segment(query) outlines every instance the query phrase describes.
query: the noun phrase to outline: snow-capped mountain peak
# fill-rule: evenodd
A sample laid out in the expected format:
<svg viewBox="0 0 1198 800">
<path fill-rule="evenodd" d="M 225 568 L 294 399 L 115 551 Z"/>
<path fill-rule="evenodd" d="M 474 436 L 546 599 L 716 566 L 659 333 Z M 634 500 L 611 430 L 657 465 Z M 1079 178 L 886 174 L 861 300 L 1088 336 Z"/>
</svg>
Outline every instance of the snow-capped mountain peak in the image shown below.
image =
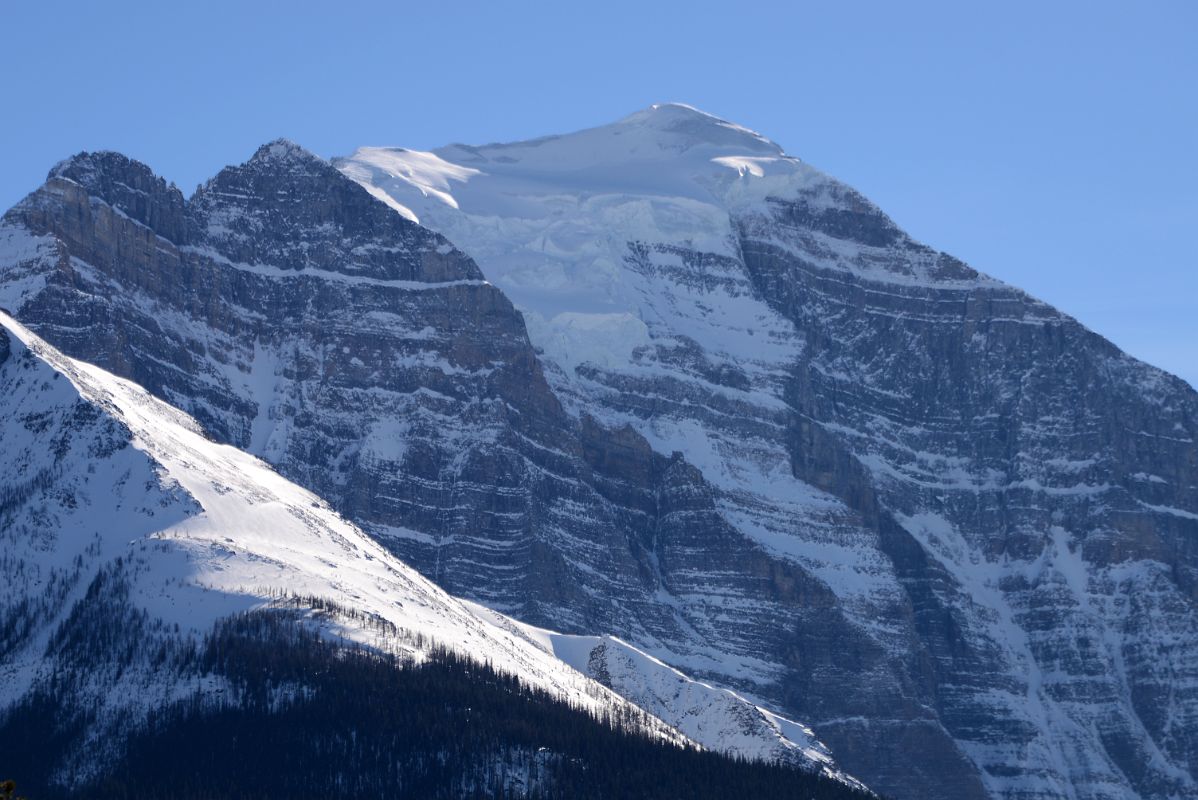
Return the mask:
<svg viewBox="0 0 1198 800">
<path fill-rule="evenodd" d="M 686 104 L 673 102 L 652 105 L 645 109 L 633 113 L 610 125 L 612 132 L 627 136 L 640 132 L 654 131 L 654 138 L 663 143 L 667 141 L 680 146 L 715 145 L 730 148 L 741 148 L 765 155 L 784 155 L 782 148 L 759 133 Z"/>
<path fill-rule="evenodd" d="M 516 143 L 475 146 L 454 144 L 429 152 L 396 148 L 362 147 L 347 159 L 334 159 L 336 165 L 384 198 L 418 216 L 402 199 L 407 190 L 455 209 L 469 207 L 504 218 L 527 202 L 509 208 L 493 189 L 500 182 L 518 185 L 524 198 L 539 197 L 552 207 L 543 212 L 552 213 L 553 201 L 581 191 L 588 196 L 650 196 L 667 203 L 679 200 L 720 206 L 759 202 L 768 194 L 805 185 L 819 176 L 815 170 L 786 155 L 779 146 L 751 130 L 682 104 L 660 104 L 638 111 L 615 122 L 565 135 L 544 137 Z"/>
<path fill-rule="evenodd" d="M 313 163 L 328 164 L 325 160 L 288 138 L 281 137 L 261 146 L 251 158 L 249 162 L 272 162 L 276 164 L 291 164 L 298 165 L 306 163 Z"/>
<path fill-rule="evenodd" d="M 738 257 L 731 211 L 761 212 L 773 196 L 793 196 L 823 184 L 827 178 L 755 132 L 682 104 L 661 104 L 644 109 L 615 122 L 569 134 L 507 144 L 451 145 L 432 151 L 367 147 L 332 163 L 396 211 L 438 231 L 487 266 L 487 278 L 502 288 L 525 314 L 534 342 L 568 372 L 581 362 L 623 363 L 648 340 L 647 331 L 666 319 L 693 313 L 664 297 L 627 263 L 630 241 L 646 246 L 683 246 L 727 258 Z M 726 321 L 739 332 L 729 337 L 726 324 L 718 335 L 728 352 L 759 355 L 763 340 L 748 333 L 749 325 L 770 328 L 769 316 L 742 297 L 716 311 L 736 317 Z M 710 323 L 693 318 L 681 332 L 702 340 Z M 776 351 L 782 338 L 766 334 L 766 351 Z"/>
</svg>

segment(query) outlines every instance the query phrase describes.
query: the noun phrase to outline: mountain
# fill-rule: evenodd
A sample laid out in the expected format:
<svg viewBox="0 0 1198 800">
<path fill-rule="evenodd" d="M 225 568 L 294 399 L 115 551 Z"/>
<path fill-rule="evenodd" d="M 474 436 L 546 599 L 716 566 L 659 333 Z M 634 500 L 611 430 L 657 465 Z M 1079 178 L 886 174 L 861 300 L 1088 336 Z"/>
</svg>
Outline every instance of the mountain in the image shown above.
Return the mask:
<svg viewBox="0 0 1198 800">
<path fill-rule="evenodd" d="M 318 493 L 397 554 L 448 589 L 540 625 L 586 634 L 616 632 L 643 642 L 665 639 L 694 657 L 673 662 L 688 671 L 720 663 L 723 673 L 762 667 L 727 655 L 694 635 L 689 620 L 660 605 L 660 555 L 685 555 L 699 519 L 713 538 L 734 536 L 709 501 L 701 474 L 680 459 L 657 454 L 631 430 L 614 431 L 568 416 L 543 378 L 519 313 L 449 242 L 393 213 L 332 167 L 288 142 L 263 146 L 246 165 L 225 169 L 187 201 L 146 167 L 115 153 L 83 154 L 54 167 L 45 186 L 6 214 L 0 228 L 0 304 L 75 357 L 127 377 L 198 419 L 208 435 L 260 455 L 287 477 Z M 747 558 L 778 613 L 800 593 L 787 565 L 770 566 L 763 551 L 742 549 L 728 558 Z M 751 715 L 746 724 L 775 743 L 778 731 Z M 740 730 L 736 719 L 712 730 Z M 778 750 L 789 758 L 807 747 Z M 749 703 L 769 705 L 750 692 Z"/>
<path fill-rule="evenodd" d="M 831 604 L 853 634 L 792 612 L 780 619 L 714 587 L 728 575 L 720 549 L 704 536 L 704 577 L 691 565 L 662 574 L 672 604 L 702 618 L 715 605 L 731 625 L 704 638 L 741 657 L 765 657 L 779 688 L 753 687 L 810 723 L 846 766 L 876 787 L 900 796 L 1085 797 L 1195 797 L 1198 766 L 1195 615 L 1198 518 L 1198 396 L 1182 381 L 1136 361 L 1056 310 L 911 239 L 862 195 L 794 158 L 760 135 L 682 105 L 660 105 L 594 130 L 512 144 L 447 147 L 431 152 L 365 147 L 337 165 L 401 212 L 449 236 L 524 313 L 549 380 L 572 413 L 637 431 L 661 454 L 676 452 L 701 471 L 721 515 L 741 539 L 766 549 L 772 562 L 797 565 L 815 586 L 801 605 Z M 704 674 L 731 683 L 738 671 Z"/>
<path fill-rule="evenodd" d="M 431 701 L 427 724 L 452 725 L 446 707 L 464 691 L 477 708 L 469 750 L 454 774 L 426 776 L 429 790 L 445 791 L 474 780 L 522 791 L 558 790 L 579 778 L 553 764 L 580 741 L 563 741 L 555 752 L 552 732 L 520 743 L 514 719 L 542 714 L 650 760 L 652 780 L 670 784 L 672 767 L 691 741 L 717 741 L 703 730 L 690 740 L 536 645 L 509 619 L 459 602 L 416 573 L 311 493 L 289 482 L 253 455 L 209 440 L 195 421 L 132 383 L 59 353 L 6 315 L 0 315 L 0 400 L 3 411 L 5 597 L 0 616 L 3 644 L 1 709 L 7 756 L 25 754 L 5 767 L 28 772 L 46 796 L 96 784 L 109 796 L 144 795 L 146 784 L 177 798 L 194 789 L 181 777 L 207 759 L 218 767 L 220 748 L 200 746 L 194 730 L 239 734 L 256 724 L 292 740 L 289 751 L 259 747 L 253 759 L 233 747 L 220 771 L 256 770 L 240 790 L 257 782 L 266 796 L 286 796 L 290 780 L 265 768 L 272 758 L 304 756 L 310 770 L 340 746 L 345 750 L 338 774 L 365 754 L 303 724 L 314 714 L 327 715 L 330 728 L 397 737 L 408 746 L 388 753 L 392 764 L 437 752 L 435 732 L 393 730 L 355 704 L 397 694 L 384 719 L 396 725 Z M 768 791 L 792 791 L 796 784 L 831 797 L 866 796 L 836 772 L 822 747 L 803 732 L 806 755 L 789 759 L 790 768 L 745 766 L 713 754 L 703 757 L 735 779 L 761 780 Z M 371 796 L 394 778 L 376 765 L 358 768 L 353 796 Z M 813 754 L 830 779 L 811 776 L 807 754 Z M 740 700 L 724 711 L 743 715 L 753 708 Z M 777 728 L 771 743 L 794 747 Z M 265 710 L 255 705 L 258 691 L 271 698 Z M 432 685 L 415 692 L 413 674 Z M 677 675 L 682 692 L 696 683 Z M 140 763 L 147 752 L 157 768 Z M 789 734 L 801 727 L 783 720 Z"/>
<path fill-rule="evenodd" d="M 226 170 L 206 191 L 247 203 L 246 182 L 255 179 L 266 197 L 288 196 L 301 183 L 313 202 L 285 202 L 253 211 L 224 209 L 200 196 L 187 203 L 143 166 L 116 154 L 85 155 L 56 166 L 46 187 L 11 214 L 67 214 L 50 224 L 69 233 L 48 237 L 5 223 L 0 236 L 6 246 L 6 302 L 27 312 L 45 302 L 42 328 L 91 361 L 125 372 L 206 421 L 185 423 L 210 436 L 262 453 L 345 501 L 344 487 L 386 502 L 367 482 L 404 477 L 402 493 L 411 508 L 422 491 L 441 503 L 454 498 L 417 474 L 404 476 L 389 459 L 403 459 L 409 470 L 453 471 L 446 483 L 469 477 L 470 441 L 481 473 L 504 459 L 493 452 L 497 441 L 537 429 L 546 415 L 531 409 L 517 431 L 504 430 L 502 405 L 477 398 L 497 385 L 528 406 L 526 385 L 537 369 L 518 316 L 472 265 L 439 237 L 396 216 L 328 165 L 288 142 L 263 147 L 248 166 Z M 477 621 L 435 606 L 422 620 L 395 621 L 360 587 L 329 589 L 326 582 L 350 567 L 338 560 L 344 532 L 302 545 L 312 559 L 289 571 L 256 570 L 238 577 L 245 602 L 214 617 L 192 609 L 194 601 L 177 600 L 181 610 L 162 625 L 188 624 L 198 636 L 229 612 L 259 607 L 264 591 L 319 597 L 341 609 L 384 619 L 425 640 L 466 653 L 585 709 L 597 706 L 544 681 L 540 669 L 565 670 L 567 685 L 582 678 L 519 632 L 515 657 L 475 646 Z M 2 437 L 12 459 L 5 489 L 14 499 L 4 527 L 22 547 L 56 529 L 81 548 L 96 533 L 126 541 L 124 483 L 98 490 L 119 500 L 119 508 L 80 507 L 83 533 L 52 510 L 54 498 L 77 495 L 62 469 L 86 467 L 94 447 L 78 447 L 50 464 L 36 455 L 44 440 L 27 441 L 14 429 Z M 692 741 L 715 750 L 762 756 L 849 780 L 833 766 L 825 748 L 799 726 L 725 693 L 718 713 L 700 708 L 710 722 Z M 280 528 L 275 509 L 262 521 L 252 507 L 262 489 L 237 483 L 223 464 L 191 479 L 217 486 L 217 495 L 196 489 L 192 496 L 203 509 L 224 503 L 210 536 L 248 548 L 258 567 L 280 560 L 261 541 L 243 542 L 245 524 L 258 531 Z M 17 593 L 7 625 L 41 630 L 43 640 L 24 636 L 5 657 L 6 668 L 27 676 L 0 699 L 0 708 L 29 695 L 35 678 L 57 669 L 55 660 L 42 658 L 44 639 L 71 606 L 29 611 L 41 583 Z M 358 374 L 332 378 L 324 353 L 364 352 L 363 341 L 372 348 L 368 358 L 392 372 L 364 371 L 355 355 L 346 366 Z M 150 430 L 145 445 L 166 460 L 199 445 L 178 445 L 176 432 Z M 284 267 L 232 262 L 216 248 L 266 248 Z M 269 471 L 240 449 L 223 447 L 219 460 L 237 459 L 234 474 Z M 329 515 L 328 504 L 291 485 L 284 491 L 305 495 L 286 506 L 295 515 L 315 501 Z M 660 709 L 676 725 L 697 710 L 684 700 Z M 55 569 L 34 551 L 19 558 L 21 571 Z M 308 460 L 314 452 L 347 465 L 348 477 Z M 28 400 L 29 414 L 50 415 L 50 401 L 39 396 Z M 291 328 L 307 313 L 313 343 Z M 416 532 L 375 526 L 384 541 Z M 175 689 L 169 684 L 145 704 L 152 709 Z M 236 315 L 256 301 L 273 304 L 256 314 Z M 321 241 L 300 240 L 296 229 L 306 225 Z M 238 227 L 251 226 L 259 232 L 247 245 Z M 146 225 L 152 224 L 185 244 L 176 246 Z M 277 231 L 278 241 L 265 245 L 262 231 Z M 80 202 L 73 210 L 60 206 L 64 195 Z M 149 568 L 154 581 L 178 578 Z M 339 314 L 341 330 L 321 316 Z M 328 212 L 311 208 L 334 197 Z M 261 329 L 267 316 L 276 318 L 273 330 Z M 478 514 L 508 519 L 485 506 Z M 198 308 L 212 314 L 185 321 Z M 71 370 L 95 369 L 79 360 Z M 532 401 L 554 403 L 546 392 Z M 468 518 L 459 524 L 475 538 Z M 219 488 L 240 490 L 226 499 Z M 319 373 L 319 386 L 304 382 Z"/>
<path fill-rule="evenodd" d="M 520 621 L 505 630 L 568 661 L 688 731 L 733 731 L 689 713 L 738 697 L 744 731 L 786 730 L 802 753 L 806 736 L 753 706 L 804 721 L 847 771 L 896 798 L 1196 797 L 1195 536 L 1198 526 L 1195 393 L 1178 380 L 1137 362 L 1055 310 L 911 239 L 863 197 L 742 127 L 672 104 L 594 130 L 509 145 L 451 146 L 431 153 L 367 148 L 333 166 L 286 142 L 274 142 L 185 198 L 145 167 L 115 154 L 82 154 L 65 162 L 0 221 L 0 305 L 65 353 L 132 380 L 193 416 L 210 437 L 262 457 L 442 588 Z M 675 668 L 707 685 L 671 686 Z"/>
</svg>

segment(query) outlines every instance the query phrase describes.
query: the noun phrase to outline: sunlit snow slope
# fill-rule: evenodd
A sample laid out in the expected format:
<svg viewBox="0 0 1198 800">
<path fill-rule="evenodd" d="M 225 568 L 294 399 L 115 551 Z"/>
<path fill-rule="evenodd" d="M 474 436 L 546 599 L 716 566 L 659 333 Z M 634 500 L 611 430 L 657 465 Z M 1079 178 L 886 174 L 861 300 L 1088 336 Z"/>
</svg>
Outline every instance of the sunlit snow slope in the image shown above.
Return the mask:
<svg viewBox="0 0 1198 800">
<path fill-rule="evenodd" d="M 317 599 L 354 612 L 354 616 L 322 615 L 320 623 L 332 637 L 421 657 L 415 637 L 460 651 L 592 711 L 622 708 L 620 693 L 641 704 L 639 684 L 625 680 L 602 685 L 585 676 L 586 664 L 574 664 L 501 615 L 450 597 L 334 512 L 322 500 L 282 478 L 265 463 L 237 449 L 207 440 L 194 420 L 126 381 L 59 353 L 0 312 L 0 395 L 6 422 L 0 436 L 4 483 L 0 497 L 8 583 L 3 620 L 10 635 L 0 667 L 0 709 L 16 700 L 59 665 L 53 657 L 55 629 L 82 604 L 88 604 L 100 574 L 127 578 L 130 607 L 147 613 L 155 628 L 185 637 L 205 634 L 217 620 L 239 612 Z M 672 681 L 690 703 L 654 706 L 643 722 L 660 735 L 681 742 L 685 737 L 656 720 L 689 729 L 686 740 L 746 756 L 813 766 L 842 779 L 824 748 L 804 729 L 724 692 L 717 706 L 704 702 L 711 689 L 673 672 Z M 192 691 L 220 689 L 195 685 L 144 666 L 117 676 L 94 675 L 94 698 L 110 719 L 131 708 L 137 716 Z M 404 631 L 402 639 L 389 639 L 379 626 L 362 622 L 373 617 Z M 767 726 L 736 726 L 747 713 L 776 721 Z M 695 711 L 706 713 L 706 727 L 688 724 Z"/>
<path fill-rule="evenodd" d="M 514 621 L 481 605 L 471 604 L 479 615 L 521 635 L 671 725 L 693 741 L 717 743 L 722 751 L 741 758 L 786 763 L 817 769 L 825 775 L 855 785 L 861 785 L 836 767 L 827 746 L 817 740 L 811 729 L 750 702 L 735 692 L 694 680 L 656 658 L 614 636 L 592 636 L 563 634 Z"/>
<path fill-rule="evenodd" d="M 20 564 L 7 596 L 45 602 L 32 627 L 3 661 L 3 701 L 13 701 L 50 662 L 43 658 L 47 636 L 90 584 L 90 575 L 120 557 L 129 562 L 132 603 L 172 628 L 203 634 L 222 616 L 270 605 L 283 597 L 320 598 L 381 619 L 517 675 L 579 706 L 594 710 L 619 701 L 608 691 L 510 631 L 483 619 L 390 555 L 314 495 L 283 479 L 265 463 L 239 450 L 207 440 L 193 420 L 129 382 L 61 355 L 2 313 L 10 352 L 0 364 L 0 396 L 4 396 L 3 472 L 6 477 L 5 558 Z M 382 647 L 368 628 L 347 622 L 333 625 L 338 635 Z M 114 693 L 111 703 L 130 702 Z"/>
</svg>

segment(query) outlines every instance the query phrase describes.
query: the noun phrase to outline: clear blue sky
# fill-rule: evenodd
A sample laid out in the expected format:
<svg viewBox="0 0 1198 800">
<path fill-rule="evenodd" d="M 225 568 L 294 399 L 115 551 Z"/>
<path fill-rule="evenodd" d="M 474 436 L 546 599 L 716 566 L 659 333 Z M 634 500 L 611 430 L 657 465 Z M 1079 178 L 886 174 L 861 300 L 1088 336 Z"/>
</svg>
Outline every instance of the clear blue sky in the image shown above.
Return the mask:
<svg viewBox="0 0 1198 800">
<path fill-rule="evenodd" d="M 226 163 L 240 162 L 264 141 L 286 135 L 324 156 L 344 154 L 365 143 L 431 148 L 452 141 L 501 141 L 601 124 L 657 101 L 683 101 L 758 130 L 798 156 L 863 190 L 917 237 L 1054 303 L 1134 354 L 1198 383 L 1198 2 L 756 2 L 533 2 L 239 3 L 10 2 L 2 6 L 0 41 L 5 117 L 0 127 L 0 206 L 7 207 L 38 185 L 53 162 L 82 149 L 117 149 L 144 161 L 188 191 Z"/>
</svg>

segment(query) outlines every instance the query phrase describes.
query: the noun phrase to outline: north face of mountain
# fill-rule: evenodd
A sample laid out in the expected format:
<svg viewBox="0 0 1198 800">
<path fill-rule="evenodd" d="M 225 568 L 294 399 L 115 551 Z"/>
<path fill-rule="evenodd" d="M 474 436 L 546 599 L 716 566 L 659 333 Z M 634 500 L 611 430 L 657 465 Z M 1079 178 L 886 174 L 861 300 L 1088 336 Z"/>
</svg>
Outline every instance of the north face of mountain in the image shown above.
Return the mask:
<svg viewBox="0 0 1198 800">
<path fill-rule="evenodd" d="M 711 501 L 731 540 L 760 545 L 769 561 L 811 576 L 797 606 L 835 608 L 854 636 L 791 616 L 788 647 L 772 647 L 763 608 L 723 607 L 755 644 L 718 638 L 724 652 L 769 654 L 786 708 L 810 723 L 844 763 L 880 790 L 904 795 L 1089 798 L 1198 796 L 1198 660 L 1198 545 L 1198 396 L 1183 382 L 1136 361 L 1061 313 L 908 237 L 871 202 L 751 131 L 684 106 L 663 104 L 595 129 L 525 142 L 423 151 L 366 147 L 336 164 L 402 213 L 451 237 L 522 310 L 551 384 L 572 414 L 638 432 L 659 454 L 676 453 L 711 486 Z M 707 561 L 663 574 L 677 607 L 687 610 L 713 603 L 710 593 L 685 585 L 688 574 L 751 573 L 704 531 L 692 541 Z M 937 772 L 958 778 L 951 786 L 931 779 Z"/>
</svg>

